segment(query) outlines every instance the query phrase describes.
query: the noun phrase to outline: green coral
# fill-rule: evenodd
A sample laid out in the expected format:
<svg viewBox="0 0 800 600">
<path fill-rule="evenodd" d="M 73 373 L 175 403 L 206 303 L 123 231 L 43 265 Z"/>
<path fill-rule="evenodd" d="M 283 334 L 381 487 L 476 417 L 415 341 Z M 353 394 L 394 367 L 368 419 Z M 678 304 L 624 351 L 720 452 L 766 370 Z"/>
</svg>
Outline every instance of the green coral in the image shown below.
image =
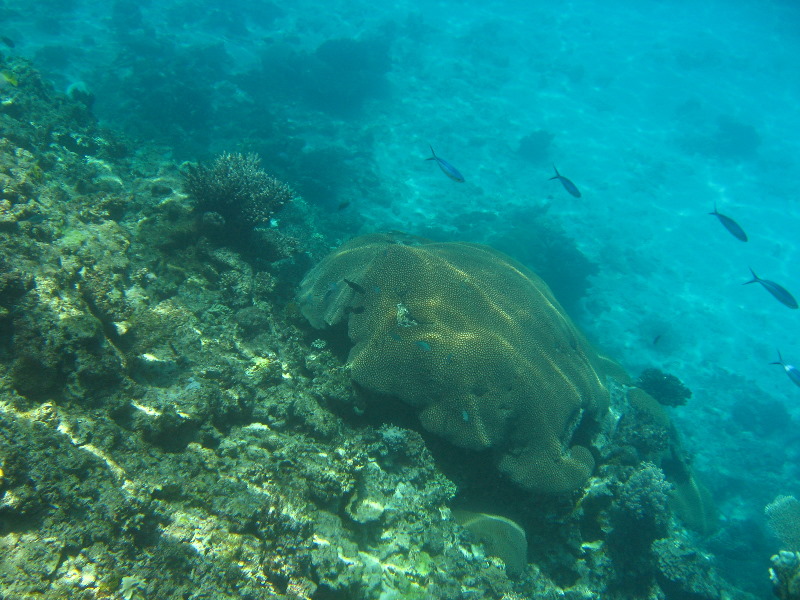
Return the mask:
<svg viewBox="0 0 800 600">
<path fill-rule="evenodd" d="M 595 352 L 565 313 L 544 282 L 528 269 L 489 247 L 466 243 L 435 243 L 411 236 L 374 234 L 353 239 L 327 257 L 306 276 L 298 296 L 302 312 L 314 326 L 320 328 L 346 321 L 353 346 L 348 357 L 352 380 L 375 398 L 394 396 L 416 409 L 423 427 L 460 447 L 477 450 L 490 449 L 496 453 L 500 470 L 521 487 L 544 492 L 565 492 L 581 485 L 591 473 L 595 462 L 586 444 L 593 421 L 607 409 L 608 393 L 603 383 L 605 370 L 612 365 Z"/>
</svg>

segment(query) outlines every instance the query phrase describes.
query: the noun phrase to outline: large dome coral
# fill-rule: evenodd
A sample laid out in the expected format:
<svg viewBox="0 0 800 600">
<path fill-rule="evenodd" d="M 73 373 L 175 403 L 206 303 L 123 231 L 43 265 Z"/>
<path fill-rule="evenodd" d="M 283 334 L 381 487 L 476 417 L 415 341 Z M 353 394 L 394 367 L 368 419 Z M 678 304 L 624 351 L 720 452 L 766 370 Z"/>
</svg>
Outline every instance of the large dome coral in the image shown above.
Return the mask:
<svg viewBox="0 0 800 600">
<path fill-rule="evenodd" d="M 301 311 L 319 329 L 346 320 L 353 345 L 348 360 L 353 380 L 374 398 L 395 396 L 416 410 L 424 428 L 463 448 L 492 450 L 497 454 L 499 469 L 518 485 L 539 492 L 565 492 L 581 485 L 589 476 L 595 463 L 587 444 L 589 427 L 608 407 L 608 396 L 603 373 L 610 364 L 593 350 L 553 296 L 546 284 L 524 266 L 486 246 L 467 243 L 439 243 L 400 234 L 374 234 L 353 239 L 325 258 L 304 278 L 299 295 Z"/>
</svg>

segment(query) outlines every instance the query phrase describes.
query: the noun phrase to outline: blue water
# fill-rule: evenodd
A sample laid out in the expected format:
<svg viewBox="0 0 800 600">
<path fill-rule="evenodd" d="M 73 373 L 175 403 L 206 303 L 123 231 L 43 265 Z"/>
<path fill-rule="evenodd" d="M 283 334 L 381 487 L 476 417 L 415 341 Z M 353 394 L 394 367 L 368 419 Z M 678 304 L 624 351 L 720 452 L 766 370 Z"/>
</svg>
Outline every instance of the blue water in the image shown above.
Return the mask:
<svg viewBox="0 0 800 600">
<path fill-rule="evenodd" d="M 204 160 L 222 151 L 258 151 L 268 169 L 282 176 L 324 212 L 339 237 L 390 228 L 438 238 L 491 243 L 536 268 L 549 243 L 554 249 L 546 276 L 588 335 L 634 374 L 653 366 L 678 376 L 695 392 L 688 405 L 672 410 L 700 476 L 712 491 L 730 530 L 763 531 L 763 507 L 778 494 L 800 494 L 798 436 L 800 391 L 774 362 L 779 348 L 788 362 L 800 363 L 800 312 L 785 307 L 750 280 L 749 268 L 800 296 L 798 188 L 800 161 L 800 5 L 792 2 L 578 1 L 562 3 L 401 1 L 387 8 L 361 0 L 265 2 L 51 0 L 23 5 L 9 1 L 0 4 L 1 32 L 16 44 L 6 52 L 28 57 L 61 89 L 86 89 L 94 96 L 94 112 L 106 123 L 162 147 L 175 160 Z M 751 241 L 740 243 L 709 213 L 715 205 L 743 226 Z M 456 183 L 428 160 L 430 146 L 466 177 Z M 762 558 L 753 568 L 757 574 L 778 542 L 752 533 Z M 552 179 L 554 164 L 581 189 L 577 199 Z M 538 240 L 543 220 L 564 234 L 553 242 Z"/>
</svg>

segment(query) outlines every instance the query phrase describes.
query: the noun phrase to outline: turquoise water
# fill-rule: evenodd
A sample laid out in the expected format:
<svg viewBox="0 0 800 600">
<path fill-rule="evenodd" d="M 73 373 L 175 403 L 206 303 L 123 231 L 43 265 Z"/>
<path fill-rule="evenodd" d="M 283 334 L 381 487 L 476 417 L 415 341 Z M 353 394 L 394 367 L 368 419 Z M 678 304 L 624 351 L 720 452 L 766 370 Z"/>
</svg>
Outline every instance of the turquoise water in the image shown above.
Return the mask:
<svg viewBox="0 0 800 600">
<path fill-rule="evenodd" d="M 800 295 L 797 183 L 800 178 L 800 68 L 800 7 L 790 2 L 577 2 L 562 3 L 484 2 L 398 2 L 389 7 L 357 0 L 284 4 L 241 2 L 96 2 L 73 0 L 0 5 L 1 31 L 15 45 L 6 52 L 30 58 L 61 90 L 85 90 L 94 96 L 94 112 L 107 124 L 159 145 L 175 160 L 204 160 L 222 151 L 252 151 L 327 214 L 330 230 L 337 239 L 371 231 L 400 230 L 439 239 L 489 242 L 535 268 L 548 244 L 538 241 L 541 218 L 562 233 L 545 275 L 587 334 L 634 375 L 651 366 L 676 375 L 694 391 L 689 404 L 672 410 L 700 474 L 713 493 L 730 530 L 746 531 L 767 556 L 776 546 L 763 532 L 763 507 L 778 494 L 800 494 L 797 436 L 800 391 L 775 362 L 779 348 L 788 363 L 800 363 L 800 313 L 784 306 L 758 285 L 743 286 L 754 272 Z M 709 213 L 715 206 L 743 226 L 750 240 L 740 243 Z M 462 184 L 447 177 L 428 157 L 430 145 L 466 178 Z M 582 191 L 578 199 L 552 179 L 554 165 Z"/>
</svg>

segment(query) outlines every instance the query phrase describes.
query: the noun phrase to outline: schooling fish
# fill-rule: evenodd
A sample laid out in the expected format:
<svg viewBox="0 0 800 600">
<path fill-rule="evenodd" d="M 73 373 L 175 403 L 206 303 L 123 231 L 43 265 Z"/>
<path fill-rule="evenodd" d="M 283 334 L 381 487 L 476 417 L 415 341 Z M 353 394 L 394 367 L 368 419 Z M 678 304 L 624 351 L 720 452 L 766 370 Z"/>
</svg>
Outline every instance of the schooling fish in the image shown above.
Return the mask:
<svg viewBox="0 0 800 600">
<path fill-rule="evenodd" d="M 461 173 L 456 168 L 446 161 L 436 156 L 432 146 L 429 146 L 433 155 L 425 160 L 434 160 L 445 174 L 450 178 L 457 182 L 464 182 L 465 180 Z"/>
<path fill-rule="evenodd" d="M 718 212 L 715 202 L 714 211 L 707 214 L 716 216 L 724 227 L 736 238 L 743 242 L 747 242 L 748 238 L 746 234 L 739 224 L 731 218 Z"/>
<path fill-rule="evenodd" d="M 568 193 L 575 197 L 580 198 L 581 194 L 576 185 L 572 181 L 565 177 L 560 175 L 560 174 L 554 164 L 553 166 L 556 174 L 548 180 L 559 180 Z"/>
<path fill-rule="evenodd" d="M 778 349 L 778 354 L 779 360 L 775 362 L 769 363 L 775 365 L 779 365 L 783 367 L 787 375 L 794 384 L 800 387 L 800 370 L 794 366 L 786 363 L 782 358 L 780 351 Z"/>
<path fill-rule="evenodd" d="M 758 277 L 750 267 L 750 269 L 753 279 L 742 285 L 745 285 L 755 283 L 759 283 L 779 301 L 786 306 L 792 309 L 798 309 L 798 303 L 790 292 L 780 285 L 772 281 L 764 279 Z"/>
</svg>

